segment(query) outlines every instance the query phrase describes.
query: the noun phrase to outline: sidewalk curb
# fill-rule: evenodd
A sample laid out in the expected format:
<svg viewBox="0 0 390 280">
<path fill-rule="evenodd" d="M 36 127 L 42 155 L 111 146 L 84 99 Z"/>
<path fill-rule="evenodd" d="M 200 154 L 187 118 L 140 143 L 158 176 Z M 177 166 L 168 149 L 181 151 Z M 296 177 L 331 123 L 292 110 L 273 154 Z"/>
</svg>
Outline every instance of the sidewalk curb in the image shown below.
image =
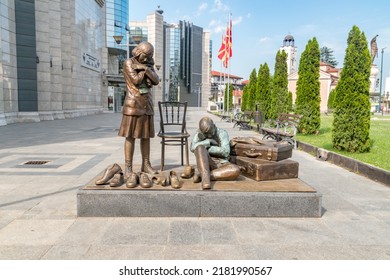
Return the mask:
<svg viewBox="0 0 390 280">
<path fill-rule="evenodd" d="M 336 165 L 344 168 L 357 174 L 362 175 L 370 179 L 381 183 L 387 186 L 390 186 L 390 172 L 385 170 L 357 160 L 320 148 L 314 146 L 310 144 L 299 141 L 297 141 L 297 147 L 301 150 L 313 155 L 319 160 L 328 161 Z"/>
</svg>

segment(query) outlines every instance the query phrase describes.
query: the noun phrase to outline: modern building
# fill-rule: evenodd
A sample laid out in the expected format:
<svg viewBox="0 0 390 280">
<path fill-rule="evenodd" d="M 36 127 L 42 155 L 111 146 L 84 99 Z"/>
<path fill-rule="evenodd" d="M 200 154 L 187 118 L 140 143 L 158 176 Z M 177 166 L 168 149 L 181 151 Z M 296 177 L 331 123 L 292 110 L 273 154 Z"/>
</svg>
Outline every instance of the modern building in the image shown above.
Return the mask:
<svg viewBox="0 0 390 280">
<path fill-rule="evenodd" d="M 174 100 L 187 101 L 190 107 L 206 107 L 210 92 L 211 46 L 210 35 L 200 27 L 184 21 L 172 25 L 163 22 L 163 11 L 159 9 L 150 14 L 144 22 L 133 22 L 129 27 L 129 2 L 125 0 L 70 0 L 66 1 L 54 0 L 9 0 L 0 2 L 0 126 L 18 122 L 36 122 L 47 120 L 69 118 L 111 110 L 120 111 L 126 91 L 122 70 L 122 65 L 134 46 L 142 41 L 150 41 L 155 47 L 155 67 L 161 80 L 160 84 L 152 89 L 156 107 L 157 101 Z M 113 36 L 123 36 L 118 45 Z"/>
<path fill-rule="evenodd" d="M 163 17 L 163 12 L 160 8 L 146 16 L 146 21 L 130 21 L 129 25 L 130 29 L 130 38 L 141 36 L 142 40 L 146 40 L 154 45 L 155 49 L 154 59 L 156 69 L 161 81 L 159 85 L 153 88 L 153 95 L 155 104 L 159 101 L 187 101 L 189 107 L 202 107 L 207 108 L 210 91 L 210 71 L 211 67 L 210 34 L 199 27 L 189 22 L 183 21 L 176 23 L 165 23 Z"/>
<path fill-rule="evenodd" d="M 130 29 L 128 24 L 129 20 L 129 0 L 106 0 L 105 7 L 106 5 L 106 22 L 105 26 L 106 30 L 106 34 L 104 39 L 107 47 L 104 52 L 107 58 L 107 67 L 102 72 L 103 83 L 107 86 L 106 93 L 108 101 L 108 109 L 111 111 L 121 111 L 122 106 L 125 95 L 125 84 L 123 74 L 122 72 L 123 64 L 128 55 L 129 33 Z M 119 43 L 114 39 L 114 36 L 118 36 L 118 38 L 122 37 Z"/>
<path fill-rule="evenodd" d="M 17 122 L 38 122 L 42 120 L 48 120 L 68 118 L 101 112 L 107 107 L 107 88 L 102 82 L 102 72 L 107 68 L 104 36 L 105 36 L 105 0 L 71 0 L 67 1 L 55 0 L 8 0 L 0 3 L 0 100 L 0 125 L 5 125 Z"/>
</svg>

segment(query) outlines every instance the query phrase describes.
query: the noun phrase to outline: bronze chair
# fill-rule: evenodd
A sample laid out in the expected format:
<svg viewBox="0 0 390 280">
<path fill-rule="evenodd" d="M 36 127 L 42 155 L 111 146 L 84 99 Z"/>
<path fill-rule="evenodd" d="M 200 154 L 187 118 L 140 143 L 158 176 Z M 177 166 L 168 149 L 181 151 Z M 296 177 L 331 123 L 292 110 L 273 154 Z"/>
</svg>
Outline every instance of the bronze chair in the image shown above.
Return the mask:
<svg viewBox="0 0 390 280">
<path fill-rule="evenodd" d="M 187 102 L 174 102 L 169 101 L 167 102 L 158 102 L 160 117 L 160 130 L 157 136 L 161 137 L 161 172 L 164 168 L 165 154 L 165 146 L 181 146 L 181 165 L 183 165 L 183 149 L 185 145 L 186 161 L 186 166 L 189 166 L 189 154 L 188 139 L 190 135 L 186 129 L 186 122 Z"/>
</svg>

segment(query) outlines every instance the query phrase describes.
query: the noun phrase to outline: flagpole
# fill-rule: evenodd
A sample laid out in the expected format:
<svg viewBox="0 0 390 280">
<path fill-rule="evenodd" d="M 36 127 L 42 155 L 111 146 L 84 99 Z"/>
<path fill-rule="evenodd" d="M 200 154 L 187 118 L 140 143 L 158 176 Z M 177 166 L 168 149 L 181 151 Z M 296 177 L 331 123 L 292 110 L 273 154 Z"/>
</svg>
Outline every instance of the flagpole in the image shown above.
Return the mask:
<svg viewBox="0 0 390 280">
<path fill-rule="evenodd" d="M 230 63 L 228 63 L 228 80 L 227 97 L 227 111 L 229 114 L 229 108 L 230 90 Z M 228 57 L 228 62 L 230 62 L 230 53 L 231 49 L 230 42 L 232 40 L 231 35 L 232 37 L 232 32 L 231 28 L 232 28 L 230 24 L 231 22 L 231 12 L 229 15 L 229 22 L 228 20 L 229 28 L 229 33 L 230 37 L 229 40 L 229 48 L 227 53 Z"/>
<path fill-rule="evenodd" d="M 221 59 L 220 70 L 220 80 L 219 83 L 220 81 L 219 85 L 220 83 L 219 90 L 223 91 L 222 90 L 222 61 Z M 222 114 L 225 109 L 224 107 L 222 112 Z M 223 106 L 223 101 L 222 104 Z"/>
</svg>

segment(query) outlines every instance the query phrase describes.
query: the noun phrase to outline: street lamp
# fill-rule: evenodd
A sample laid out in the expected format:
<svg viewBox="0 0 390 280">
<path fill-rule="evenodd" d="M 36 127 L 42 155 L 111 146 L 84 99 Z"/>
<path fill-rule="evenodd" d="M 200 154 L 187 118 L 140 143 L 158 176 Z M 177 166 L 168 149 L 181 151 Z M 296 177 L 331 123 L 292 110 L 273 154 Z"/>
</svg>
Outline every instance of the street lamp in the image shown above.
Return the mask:
<svg viewBox="0 0 390 280">
<path fill-rule="evenodd" d="M 114 35 L 113 37 L 116 43 L 120 46 L 126 46 L 127 59 L 129 59 L 130 56 L 129 47 L 133 46 L 137 46 L 142 40 L 142 34 L 140 35 L 136 35 L 132 36 L 132 38 L 135 43 L 136 44 L 133 44 L 129 43 L 129 37 L 130 32 L 128 31 L 126 31 L 126 44 L 121 44 L 122 39 L 123 41 L 123 36 L 121 35 Z"/>
<path fill-rule="evenodd" d="M 116 43 L 120 46 L 126 46 L 126 49 L 127 59 L 129 59 L 129 51 L 128 47 L 129 49 L 128 36 L 128 32 L 126 32 L 126 44 L 121 44 L 123 37 L 122 35 L 114 35 L 113 37 Z"/>
<path fill-rule="evenodd" d="M 380 78 L 380 82 L 379 99 L 379 109 L 382 113 L 383 116 L 383 110 L 381 108 L 381 102 L 382 86 L 382 80 L 383 64 L 383 59 L 384 49 L 386 49 L 386 47 L 384 47 L 383 49 L 382 47 L 381 54 L 381 67 Z"/>
</svg>

